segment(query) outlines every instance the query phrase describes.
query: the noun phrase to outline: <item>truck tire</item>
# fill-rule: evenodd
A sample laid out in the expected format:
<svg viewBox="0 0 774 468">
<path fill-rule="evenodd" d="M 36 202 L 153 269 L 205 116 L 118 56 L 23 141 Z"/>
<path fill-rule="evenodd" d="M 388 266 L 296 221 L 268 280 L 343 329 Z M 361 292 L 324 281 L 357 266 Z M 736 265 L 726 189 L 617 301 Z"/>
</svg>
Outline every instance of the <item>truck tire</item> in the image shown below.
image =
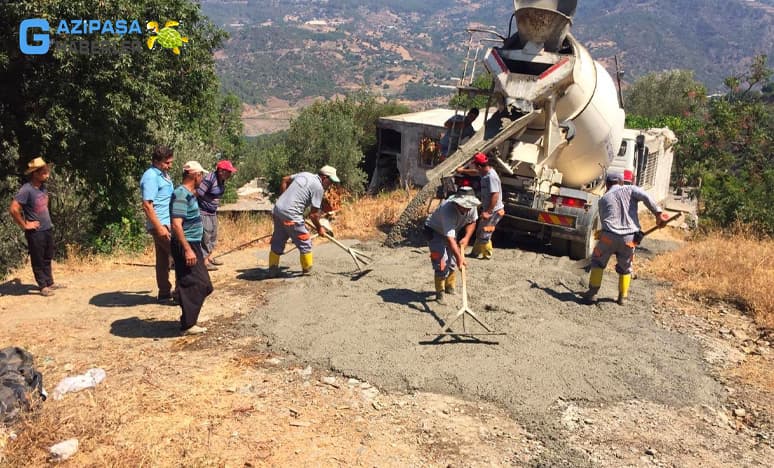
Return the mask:
<svg viewBox="0 0 774 468">
<path fill-rule="evenodd" d="M 595 246 L 594 233 L 600 229 L 600 221 L 598 215 L 594 215 L 593 222 L 586 233 L 585 240 L 581 241 L 571 241 L 569 245 L 569 255 L 572 260 L 582 260 L 591 257 Z"/>
<path fill-rule="evenodd" d="M 549 246 L 549 250 L 550 254 L 558 257 L 567 256 L 568 254 L 570 241 L 569 240 L 556 237 L 552 237 L 551 242 Z"/>
</svg>

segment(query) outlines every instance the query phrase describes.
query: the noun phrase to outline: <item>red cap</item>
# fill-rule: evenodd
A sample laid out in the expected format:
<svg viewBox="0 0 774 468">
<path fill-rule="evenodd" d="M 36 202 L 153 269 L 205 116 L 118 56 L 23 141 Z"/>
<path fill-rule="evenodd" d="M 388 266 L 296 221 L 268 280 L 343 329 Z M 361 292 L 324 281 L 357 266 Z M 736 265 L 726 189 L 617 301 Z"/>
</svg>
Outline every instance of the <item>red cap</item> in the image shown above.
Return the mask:
<svg viewBox="0 0 774 468">
<path fill-rule="evenodd" d="M 222 160 L 217 163 L 216 168 L 217 169 L 222 169 L 233 173 L 237 171 L 237 170 L 229 160 Z"/>
<path fill-rule="evenodd" d="M 483 153 L 479 152 L 474 155 L 474 161 L 476 164 L 485 165 L 489 163 L 489 160 L 487 156 Z"/>
</svg>

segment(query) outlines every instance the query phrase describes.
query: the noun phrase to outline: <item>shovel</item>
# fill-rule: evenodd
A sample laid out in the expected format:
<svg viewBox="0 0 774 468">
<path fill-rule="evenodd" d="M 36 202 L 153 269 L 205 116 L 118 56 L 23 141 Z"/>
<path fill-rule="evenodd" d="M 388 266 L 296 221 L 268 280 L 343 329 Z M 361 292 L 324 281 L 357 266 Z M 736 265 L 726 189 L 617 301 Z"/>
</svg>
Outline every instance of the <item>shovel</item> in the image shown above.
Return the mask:
<svg viewBox="0 0 774 468">
<path fill-rule="evenodd" d="M 368 266 L 373 262 L 373 258 L 363 252 L 353 248 L 347 247 L 332 236 L 325 233 L 318 233 L 323 237 L 332 242 L 351 256 L 358 270 L 362 272 L 364 267 Z M 307 225 L 313 228 L 315 227 L 307 221 Z"/>
</svg>

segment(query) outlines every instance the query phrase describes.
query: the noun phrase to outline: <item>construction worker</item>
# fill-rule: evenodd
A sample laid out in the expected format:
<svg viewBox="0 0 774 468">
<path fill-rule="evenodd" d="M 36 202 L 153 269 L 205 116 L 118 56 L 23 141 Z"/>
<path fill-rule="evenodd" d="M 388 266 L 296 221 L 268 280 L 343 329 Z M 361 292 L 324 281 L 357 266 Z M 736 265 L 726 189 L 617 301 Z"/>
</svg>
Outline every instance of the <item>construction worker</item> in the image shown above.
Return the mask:
<svg viewBox="0 0 774 468">
<path fill-rule="evenodd" d="M 478 217 L 476 207 L 481 204 L 470 187 L 463 187 L 456 193 L 443 202 L 425 221 L 425 236 L 429 243 L 431 262 L 435 273 L 434 277 L 436 296 L 436 301 L 440 304 L 444 304 L 444 294 L 454 294 L 456 285 L 456 268 L 466 266 L 463 253 L 471 238 L 475 229 L 475 224 Z M 457 238 L 461 232 L 463 237 L 458 243 Z"/>
<path fill-rule="evenodd" d="M 487 155 L 479 152 L 475 154 L 473 160 L 474 168 L 468 169 L 461 167 L 457 169 L 456 173 L 471 175 L 480 175 L 480 180 L 482 208 L 476 232 L 476 240 L 471 253 L 474 258 L 492 259 L 493 248 L 491 239 L 497 225 L 505 213 L 502 198 L 502 185 L 498 174 L 492 167 Z"/>
<path fill-rule="evenodd" d="M 321 236 L 326 235 L 326 229 L 321 225 L 320 220 L 322 214 L 321 209 L 324 192 L 332 183 L 341 183 L 334 167 L 325 164 L 316 174 L 302 172 L 284 177 L 281 182 L 280 191 L 281 195 L 277 200 L 272 212 L 274 227 L 269 256 L 269 273 L 271 277 L 276 277 L 279 273 L 280 256 L 284 253 L 286 243 L 289 237 L 299 250 L 302 273 L 306 275 L 311 273 L 313 262 L 311 237 L 304 220 L 304 213 L 311 205 L 310 219 Z"/>
<path fill-rule="evenodd" d="M 617 259 L 616 270 L 619 275 L 619 292 L 617 302 L 621 306 L 627 297 L 631 279 L 631 268 L 633 255 L 636 244 L 636 237 L 641 230 L 638 217 L 638 202 L 642 201 L 655 216 L 657 225 L 661 229 L 666 223 L 661 215 L 662 211 L 655 201 L 645 190 L 633 185 L 623 185 L 623 175 L 616 173 L 608 173 L 606 177 L 607 193 L 599 200 L 599 213 L 602 229 L 592 255 L 588 290 L 583 296 L 587 303 L 593 303 L 594 297 L 600 289 L 604 270 L 611 255 L 615 254 Z"/>
</svg>

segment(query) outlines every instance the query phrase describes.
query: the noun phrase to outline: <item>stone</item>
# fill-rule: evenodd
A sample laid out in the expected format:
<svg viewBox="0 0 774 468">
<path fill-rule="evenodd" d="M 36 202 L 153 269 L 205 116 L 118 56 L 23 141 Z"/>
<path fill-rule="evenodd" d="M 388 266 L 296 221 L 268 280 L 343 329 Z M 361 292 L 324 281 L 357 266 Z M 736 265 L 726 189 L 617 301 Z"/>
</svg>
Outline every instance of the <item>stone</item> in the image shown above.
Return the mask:
<svg viewBox="0 0 774 468">
<path fill-rule="evenodd" d="M 306 368 L 299 370 L 298 371 L 299 375 L 305 379 L 309 378 L 312 374 L 312 370 L 311 366 L 307 366 Z"/>
<path fill-rule="evenodd" d="M 736 408 L 733 413 L 735 417 L 744 418 L 746 415 L 746 410 L 742 408 Z"/>
<path fill-rule="evenodd" d="M 50 447 L 49 452 L 51 456 L 52 461 L 61 461 L 65 460 L 69 458 L 77 452 L 79 444 L 78 439 L 74 438 L 73 439 L 69 439 L 54 445 Z"/>
<path fill-rule="evenodd" d="M 656 456 L 656 452 L 655 450 L 651 448 L 647 448 L 645 451 L 645 454 L 651 456 Z"/>
<path fill-rule="evenodd" d="M 742 341 L 744 341 L 748 340 L 748 337 L 746 333 L 740 330 L 733 329 L 731 332 L 732 335 Z"/>
</svg>

